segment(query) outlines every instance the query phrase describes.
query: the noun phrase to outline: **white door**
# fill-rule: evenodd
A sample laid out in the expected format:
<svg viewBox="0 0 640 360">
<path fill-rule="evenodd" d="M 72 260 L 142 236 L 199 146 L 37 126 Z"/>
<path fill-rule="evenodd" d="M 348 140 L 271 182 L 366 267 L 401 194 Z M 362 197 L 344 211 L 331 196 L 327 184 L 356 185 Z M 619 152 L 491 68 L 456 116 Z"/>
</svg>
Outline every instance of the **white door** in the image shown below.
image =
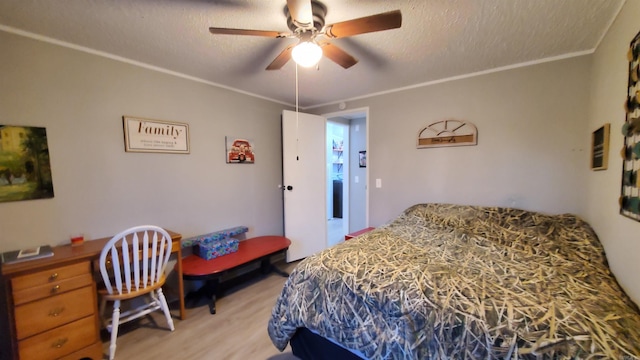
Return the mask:
<svg viewBox="0 0 640 360">
<path fill-rule="evenodd" d="M 287 254 L 287 262 L 295 261 L 319 252 L 327 247 L 326 222 L 326 176 L 325 172 L 326 166 L 325 154 L 326 150 L 325 136 L 326 128 L 326 119 L 320 116 L 284 110 L 282 116 L 283 158 L 284 224 L 284 235 L 292 241 Z"/>
</svg>

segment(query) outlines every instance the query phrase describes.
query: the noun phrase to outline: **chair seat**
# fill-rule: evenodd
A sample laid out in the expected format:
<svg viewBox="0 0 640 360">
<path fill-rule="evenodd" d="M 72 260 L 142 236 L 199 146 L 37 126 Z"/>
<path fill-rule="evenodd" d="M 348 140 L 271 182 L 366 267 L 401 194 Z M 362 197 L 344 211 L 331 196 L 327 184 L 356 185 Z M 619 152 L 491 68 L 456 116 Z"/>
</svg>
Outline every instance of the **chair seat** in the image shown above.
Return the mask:
<svg viewBox="0 0 640 360">
<path fill-rule="evenodd" d="M 163 286 L 165 282 L 166 278 L 163 276 L 159 281 L 152 285 L 140 285 L 136 291 L 132 283 L 132 291 L 128 291 L 124 288 L 122 293 L 109 293 L 107 289 L 102 287 L 98 288 L 98 294 L 108 301 L 119 300 L 125 300 L 130 299 L 144 295 L 149 293 Z"/>
</svg>

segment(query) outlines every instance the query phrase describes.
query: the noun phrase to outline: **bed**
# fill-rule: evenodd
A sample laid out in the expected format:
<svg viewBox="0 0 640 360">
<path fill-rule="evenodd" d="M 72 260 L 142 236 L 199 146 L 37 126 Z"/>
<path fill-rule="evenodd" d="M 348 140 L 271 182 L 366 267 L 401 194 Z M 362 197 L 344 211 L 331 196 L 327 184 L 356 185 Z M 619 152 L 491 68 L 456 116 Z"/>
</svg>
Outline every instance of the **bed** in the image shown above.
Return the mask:
<svg viewBox="0 0 640 360">
<path fill-rule="evenodd" d="M 590 225 L 574 215 L 549 215 L 517 209 L 440 204 L 418 204 L 407 209 L 398 218 L 379 228 L 302 260 L 291 273 L 272 311 L 268 332 L 273 344 L 282 351 L 291 342 L 294 354 L 304 359 L 370 358 L 377 359 L 640 359 L 640 313 L 637 306 L 624 292 L 609 269 L 603 249 Z"/>
</svg>

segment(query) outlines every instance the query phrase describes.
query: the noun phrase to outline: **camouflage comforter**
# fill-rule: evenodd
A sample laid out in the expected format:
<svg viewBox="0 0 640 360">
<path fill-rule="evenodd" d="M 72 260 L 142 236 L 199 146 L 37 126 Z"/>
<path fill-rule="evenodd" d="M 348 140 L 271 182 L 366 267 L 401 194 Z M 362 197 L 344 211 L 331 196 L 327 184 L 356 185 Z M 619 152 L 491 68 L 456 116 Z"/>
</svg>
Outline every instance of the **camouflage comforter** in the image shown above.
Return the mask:
<svg viewBox="0 0 640 360">
<path fill-rule="evenodd" d="M 549 215 L 513 209 L 434 204 L 420 204 L 410 208 L 389 224 L 303 260 L 290 275 L 273 309 L 268 331 L 274 345 L 282 351 L 298 327 L 306 327 L 351 349 L 358 350 L 371 359 L 584 359 L 640 359 L 640 312 L 617 283 L 607 264 L 603 248 L 589 225 L 574 215 Z"/>
</svg>

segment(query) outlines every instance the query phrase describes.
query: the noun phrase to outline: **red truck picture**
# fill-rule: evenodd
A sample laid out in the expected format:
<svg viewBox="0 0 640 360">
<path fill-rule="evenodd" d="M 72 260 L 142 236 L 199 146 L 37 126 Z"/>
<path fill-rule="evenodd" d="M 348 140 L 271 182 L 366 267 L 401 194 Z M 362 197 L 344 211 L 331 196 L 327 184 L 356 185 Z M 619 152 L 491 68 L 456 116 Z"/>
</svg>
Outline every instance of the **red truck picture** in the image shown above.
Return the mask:
<svg viewBox="0 0 640 360">
<path fill-rule="evenodd" d="M 248 140 L 242 139 L 235 139 L 230 147 L 228 151 L 228 163 L 254 163 L 255 159 L 251 144 Z"/>
</svg>

